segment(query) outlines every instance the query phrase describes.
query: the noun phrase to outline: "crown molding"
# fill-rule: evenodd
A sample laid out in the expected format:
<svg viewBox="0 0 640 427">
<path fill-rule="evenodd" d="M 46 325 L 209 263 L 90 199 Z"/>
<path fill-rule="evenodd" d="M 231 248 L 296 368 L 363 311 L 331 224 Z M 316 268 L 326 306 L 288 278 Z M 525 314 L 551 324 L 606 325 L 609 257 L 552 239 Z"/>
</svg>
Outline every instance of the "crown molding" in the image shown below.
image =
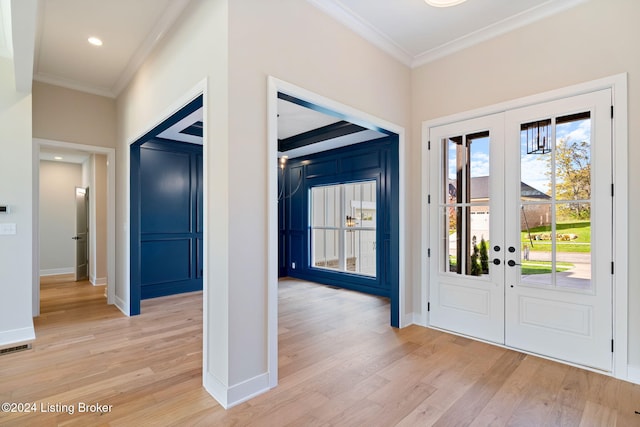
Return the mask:
<svg viewBox="0 0 640 427">
<path fill-rule="evenodd" d="M 395 59 L 408 66 L 412 65 L 413 59 L 412 55 L 406 51 L 384 34 L 356 14 L 346 6 L 337 0 L 306 0 L 310 3 L 327 14 L 343 24 L 366 40 L 378 47 L 395 58 Z"/>
<path fill-rule="evenodd" d="M 549 0 L 540 5 L 466 35 L 457 39 L 414 56 L 402 48 L 387 36 L 375 28 L 338 0 L 306 0 L 349 28 L 402 63 L 412 68 L 418 67 L 472 46 L 527 25 L 585 2 L 589 0 Z"/>
<path fill-rule="evenodd" d="M 138 48 L 119 77 L 112 89 L 114 96 L 118 96 L 122 90 L 126 87 L 140 67 L 159 42 L 166 34 L 182 13 L 191 0 L 171 0 L 166 9 L 152 30 Z"/>
<path fill-rule="evenodd" d="M 540 5 L 478 30 L 445 44 L 422 53 L 414 57 L 411 66 L 415 68 L 475 45 L 504 34 L 555 14 L 571 8 L 589 0 L 568 0 L 562 1 L 550 0 Z"/>
<path fill-rule="evenodd" d="M 34 80 L 44 83 L 79 91 L 101 96 L 112 98 L 116 97 L 115 93 L 108 88 L 98 87 L 90 85 L 86 85 L 73 80 L 65 79 L 43 73 L 38 73 L 33 76 Z"/>
</svg>

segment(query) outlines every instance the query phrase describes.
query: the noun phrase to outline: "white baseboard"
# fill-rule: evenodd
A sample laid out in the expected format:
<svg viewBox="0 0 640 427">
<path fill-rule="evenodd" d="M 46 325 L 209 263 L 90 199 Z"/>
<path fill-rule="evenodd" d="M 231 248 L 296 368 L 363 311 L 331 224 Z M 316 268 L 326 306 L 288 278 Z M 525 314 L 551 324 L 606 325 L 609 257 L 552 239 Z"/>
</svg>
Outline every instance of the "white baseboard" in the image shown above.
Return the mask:
<svg viewBox="0 0 640 427">
<path fill-rule="evenodd" d="M 90 276 L 90 283 L 94 286 L 102 286 L 107 284 L 107 278 L 105 277 L 98 278 L 94 276 Z"/>
<path fill-rule="evenodd" d="M 68 267 L 64 268 L 46 269 L 40 270 L 40 276 L 65 275 L 63 274 L 73 274 L 75 271 L 74 267 Z"/>
<path fill-rule="evenodd" d="M 0 347 L 3 347 L 24 342 L 31 341 L 35 340 L 35 332 L 33 326 L 29 327 L 4 331 L 0 331 Z"/>
<path fill-rule="evenodd" d="M 228 409 L 244 402 L 252 398 L 269 390 L 269 374 L 265 373 L 233 386 L 227 387 L 210 373 L 206 373 L 203 379 L 203 386 L 224 409 Z"/>
<path fill-rule="evenodd" d="M 114 305 L 127 316 L 130 316 L 129 304 L 128 304 L 122 299 L 116 295 L 115 298 L 115 303 Z"/>
<path fill-rule="evenodd" d="M 627 370 L 627 379 L 628 381 L 636 384 L 640 384 L 640 366 L 636 365 L 628 365 Z"/>
<path fill-rule="evenodd" d="M 404 323 L 400 324 L 400 328 L 403 328 L 409 326 L 413 324 L 417 324 L 416 319 L 418 319 L 419 318 L 416 313 L 411 312 L 413 313 L 408 313 L 403 316 L 403 322 Z"/>
</svg>

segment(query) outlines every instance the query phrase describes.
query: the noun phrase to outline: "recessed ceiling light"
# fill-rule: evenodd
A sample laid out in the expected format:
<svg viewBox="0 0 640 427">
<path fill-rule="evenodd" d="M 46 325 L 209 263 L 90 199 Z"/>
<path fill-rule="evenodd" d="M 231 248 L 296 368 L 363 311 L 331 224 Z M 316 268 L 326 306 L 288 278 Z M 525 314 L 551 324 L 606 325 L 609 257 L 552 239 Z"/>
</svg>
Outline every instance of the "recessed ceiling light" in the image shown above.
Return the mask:
<svg viewBox="0 0 640 427">
<path fill-rule="evenodd" d="M 467 0 L 425 0 L 427 4 L 428 4 L 435 7 L 448 7 L 457 5 L 462 3 Z"/>
<path fill-rule="evenodd" d="M 95 46 L 102 46 L 103 43 L 102 40 L 96 37 L 89 37 L 88 40 L 89 43 Z"/>
<path fill-rule="evenodd" d="M 54 160 L 63 160 L 63 157 L 59 156 L 54 156 Z"/>
</svg>

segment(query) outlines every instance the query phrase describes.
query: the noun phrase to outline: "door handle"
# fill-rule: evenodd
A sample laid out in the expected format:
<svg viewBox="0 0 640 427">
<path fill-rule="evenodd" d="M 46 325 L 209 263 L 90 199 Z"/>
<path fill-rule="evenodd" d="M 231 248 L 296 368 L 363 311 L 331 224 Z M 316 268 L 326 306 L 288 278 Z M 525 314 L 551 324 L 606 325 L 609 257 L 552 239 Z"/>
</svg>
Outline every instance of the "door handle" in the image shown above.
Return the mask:
<svg viewBox="0 0 640 427">
<path fill-rule="evenodd" d="M 75 236 L 71 238 L 74 240 L 80 240 L 80 237 L 79 236 Z"/>
<path fill-rule="evenodd" d="M 501 264 L 501 260 L 497 258 L 496 259 L 492 259 L 494 260 L 492 261 L 494 265 L 499 265 Z"/>
<path fill-rule="evenodd" d="M 513 260 L 510 260 L 506 263 L 511 267 L 518 265 L 520 266 L 522 264 L 517 263 Z"/>
</svg>

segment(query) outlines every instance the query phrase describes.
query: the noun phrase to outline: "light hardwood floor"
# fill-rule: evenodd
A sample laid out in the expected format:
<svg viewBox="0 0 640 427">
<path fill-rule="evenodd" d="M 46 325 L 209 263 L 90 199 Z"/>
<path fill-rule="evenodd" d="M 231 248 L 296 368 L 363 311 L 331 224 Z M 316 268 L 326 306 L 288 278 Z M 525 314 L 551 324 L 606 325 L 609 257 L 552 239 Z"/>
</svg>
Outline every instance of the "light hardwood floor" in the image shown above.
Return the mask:
<svg viewBox="0 0 640 427">
<path fill-rule="evenodd" d="M 0 426 L 135 426 L 158 425 L 193 426 L 503 426 L 640 426 L 640 386 L 553 362 L 428 329 L 414 326 L 399 330 L 388 327 L 389 307 L 384 299 L 288 279 L 280 283 L 279 322 L 279 348 L 280 386 L 226 412 L 201 387 L 202 329 L 202 294 L 195 293 L 142 301 L 142 315 L 129 319 L 104 301 L 104 288 L 73 282 L 64 277 L 42 281 L 42 315 L 35 321 L 37 338 L 31 350 L 0 356 L 0 402 L 36 403 L 38 413 L 0 413 Z M 100 413 L 78 413 L 79 403 L 111 405 L 111 410 Z M 75 413 L 40 412 L 40 404 L 74 406 Z"/>
</svg>

